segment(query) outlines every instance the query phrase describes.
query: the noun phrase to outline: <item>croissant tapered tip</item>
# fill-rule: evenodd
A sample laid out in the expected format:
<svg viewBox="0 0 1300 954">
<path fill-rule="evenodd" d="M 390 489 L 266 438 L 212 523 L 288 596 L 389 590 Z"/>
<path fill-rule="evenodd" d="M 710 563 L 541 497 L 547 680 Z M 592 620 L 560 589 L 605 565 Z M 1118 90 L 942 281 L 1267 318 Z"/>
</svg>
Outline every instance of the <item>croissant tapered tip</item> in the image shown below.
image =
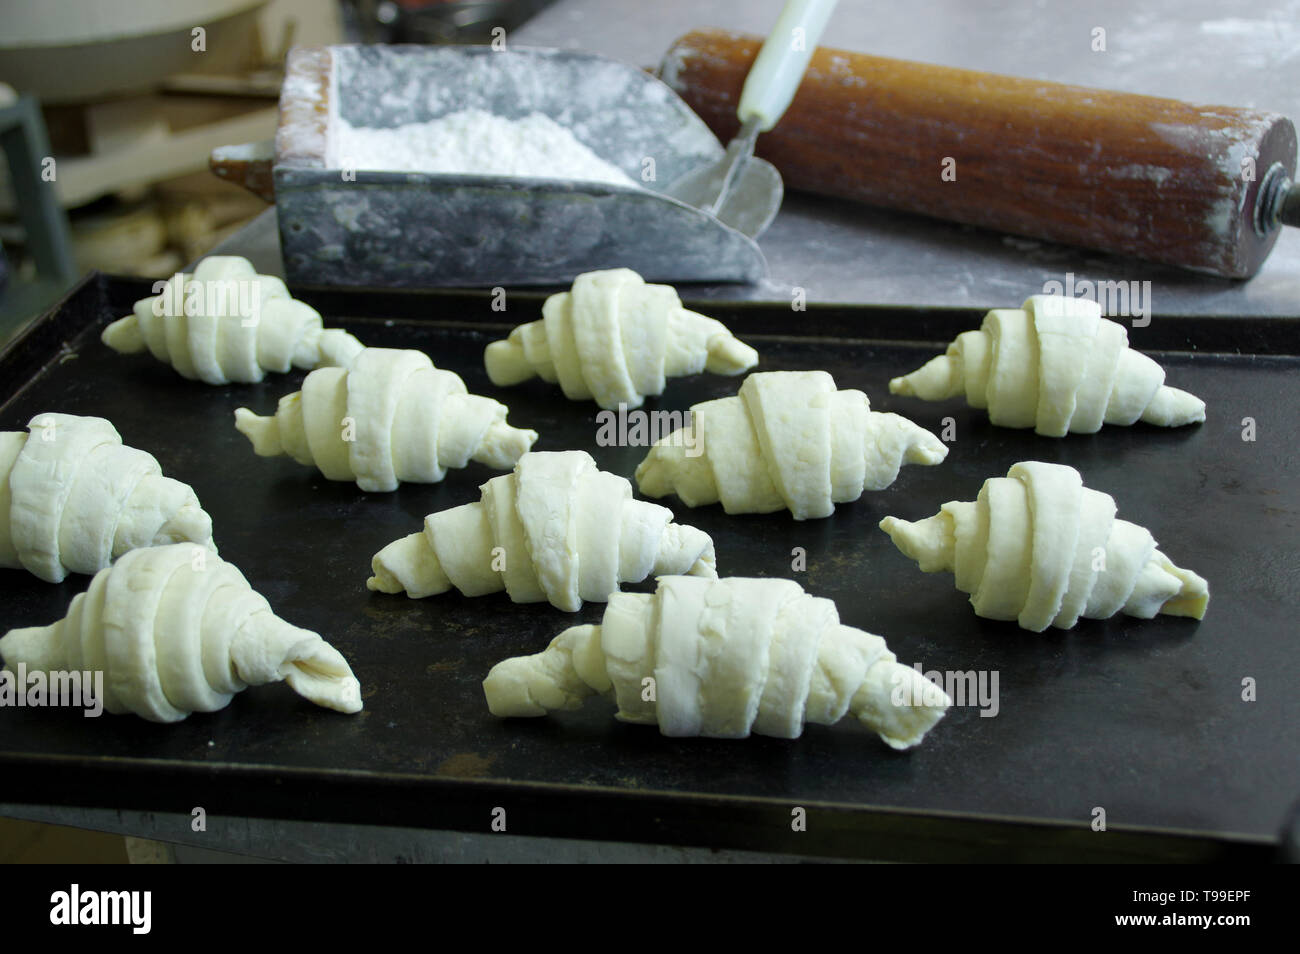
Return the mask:
<svg viewBox="0 0 1300 954">
<path fill-rule="evenodd" d="M 64 654 L 62 641 L 54 638 L 57 622 L 52 624 L 13 629 L 0 638 L 0 662 L 5 670 L 14 671 L 21 663 L 30 671 L 51 671 L 66 668 L 67 662 Z"/>
<path fill-rule="evenodd" d="M 895 545 L 906 557 L 917 562 L 922 572 L 942 572 L 950 568 L 955 542 L 949 520 L 941 513 L 913 523 L 889 515 L 880 521 L 879 527 L 887 533 Z"/>
<path fill-rule="evenodd" d="M 251 614 L 241 626 L 230 647 L 231 663 L 241 679 L 251 686 L 264 685 L 283 679 L 297 693 L 314 704 L 345 713 L 354 713 L 362 709 L 359 683 L 343 655 L 316 633 L 293 625 L 268 610 Z"/>
<path fill-rule="evenodd" d="M 672 470 L 663 458 L 661 449 L 657 446 L 652 448 L 634 472 L 634 479 L 641 493 L 647 497 L 660 498 L 673 493 Z"/>
<path fill-rule="evenodd" d="M 717 579 L 715 547 L 712 538 L 705 532 L 695 527 L 683 524 L 669 523 L 664 529 L 652 573 L 655 577 L 679 574 L 713 579 Z"/>
<path fill-rule="evenodd" d="M 503 420 L 497 420 L 490 425 L 473 455 L 473 459 L 495 469 L 506 470 L 513 469 L 521 456 L 528 452 L 539 436 L 537 431 L 510 426 Z"/>
<path fill-rule="evenodd" d="M 914 559 L 908 551 L 910 546 L 912 523 L 892 516 L 887 516 L 879 522 L 878 527 L 886 533 L 894 544 L 906 555 Z M 908 546 L 903 542 L 908 540 Z"/>
<path fill-rule="evenodd" d="M 407 588 L 394 570 L 390 566 L 390 561 L 398 566 L 410 566 L 417 556 L 422 540 L 422 534 L 412 534 L 390 543 L 374 555 L 371 562 L 372 574 L 366 581 L 367 590 L 390 594 L 406 592 Z"/>
<path fill-rule="evenodd" d="M 107 346 L 120 353 L 129 354 L 144 350 L 145 342 L 139 327 L 138 318 L 134 313 L 115 321 L 106 326 L 101 334 L 101 341 Z"/>
<path fill-rule="evenodd" d="M 889 535 L 895 544 L 906 551 L 905 543 L 908 547 L 921 536 L 917 532 L 918 522 L 913 522 L 890 516 L 886 516 L 879 522 L 878 526 Z"/>
<path fill-rule="evenodd" d="M 711 547 L 709 551 L 701 556 L 692 566 L 686 575 L 695 576 L 711 579 L 717 579 L 716 559 Z"/>
<path fill-rule="evenodd" d="M 305 640 L 285 661 L 283 671 L 285 680 L 294 691 L 314 704 L 347 714 L 353 714 L 363 709 L 360 685 L 341 653 L 318 637 L 313 640 Z"/>
<path fill-rule="evenodd" d="M 494 665 L 482 684 L 490 712 L 499 718 L 544 716 L 551 711 L 569 711 L 580 708 L 586 696 L 612 688 L 605 673 L 603 653 L 600 649 L 601 626 L 579 625 L 565 630 L 555 637 L 541 653 L 509 658 Z"/>
<path fill-rule="evenodd" d="M 941 463 L 946 457 L 948 453 L 948 446 L 932 433 L 925 429 L 914 425 L 915 429 L 904 456 L 904 463 L 931 466 Z"/>
<path fill-rule="evenodd" d="M 240 407 L 235 412 L 236 429 L 251 441 L 256 456 L 277 456 L 283 453 L 278 421 L 274 416 L 264 418 L 245 408 Z"/>
<path fill-rule="evenodd" d="M 400 581 L 391 572 L 377 554 L 372 560 L 372 571 L 373 575 L 366 580 L 367 589 L 373 592 L 379 592 L 389 594 L 401 593 L 405 591 Z"/>
<path fill-rule="evenodd" d="M 867 673 L 860 688 L 851 701 L 850 710 L 866 727 L 876 732 L 894 750 L 905 750 L 919 745 L 929 731 L 942 720 L 952 702 L 944 690 L 915 669 L 889 659 L 876 662 Z"/>
<path fill-rule="evenodd" d="M 1178 579 L 1182 585 L 1178 593 L 1164 603 L 1159 610 L 1160 614 L 1185 617 L 1202 620 L 1207 610 L 1209 597 L 1208 582 L 1193 571 L 1178 567 L 1157 551 L 1153 558 L 1158 559 L 1163 569 Z"/>
<path fill-rule="evenodd" d="M 536 717 L 545 715 L 550 710 L 533 699 L 529 688 L 531 669 L 526 657 L 514 657 L 502 661 L 493 666 L 482 684 L 490 713 L 499 718 L 522 717 Z"/>
<path fill-rule="evenodd" d="M 653 445 L 646 457 L 636 469 L 634 478 L 643 496 L 659 498 L 674 494 L 688 507 L 708 505 L 719 501 L 718 488 L 712 472 L 703 456 L 694 455 L 681 443 L 667 441 Z"/>
<path fill-rule="evenodd" d="M 373 556 L 371 565 L 373 575 L 367 581 L 367 588 L 371 591 L 393 594 L 405 593 L 413 599 L 446 593 L 452 585 L 442 568 L 436 552 L 423 532 L 417 532 L 393 541 Z"/>
<path fill-rule="evenodd" d="M 1200 620 L 1204 619 L 1208 604 L 1208 592 L 1190 593 L 1184 592 L 1162 605 L 1160 612 L 1165 615 L 1178 616 Z"/>
<path fill-rule="evenodd" d="M 1143 422 L 1161 426 L 1177 427 L 1206 421 L 1206 407 L 1205 402 L 1190 393 L 1180 389 L 1162 385 L 1156 392 L 1151 401 L 1144 410 L 1141 416 Z"/>
<path fill-rule="evenodd" d="M 920 368 L 907 375 L 893 378 L 888 385 L 891 394 L 915 397 L 925 400 L 941 400 L 954 396 L 960 392 L 962 385 L 962 365 L 958 362 L 953 361 L 949 355 L 945 354 L 933 358 Z"/>
<path fill-rule="evenodd" d="M 212 537 L 212 521 L 210 515 L 195 503 L 182 507 L 160 527 L 154 542 L 160 544 L 191 542 L 197 544 L 215 554 L 219 551 Z"/>
<path fill-rule="evenodd" d="M 757 351 L 734 337 L 731 333 L 717 334 L 709 341 L 706 368 L 711 373 L 732 376 L 742 373 L 756 366 L 759 360 L 759 355 Z"/>
<path fill-rule="evenodd" d="M 485 368 L 491 381 L 497 387 L 506 387 L 524 382 L 535 376 L 536 371 L 526 359 L 523 347 L 513 337 L 489 343 L 484 353 Z"/>
<path fill-rule="evenodd" d="M 364 345 L 350 333 L 340 329 L 323 329 L 317 340 L 317 359 L 311 367 L 334 367 L 347 368 L 364 349 Z"/>
</svg>

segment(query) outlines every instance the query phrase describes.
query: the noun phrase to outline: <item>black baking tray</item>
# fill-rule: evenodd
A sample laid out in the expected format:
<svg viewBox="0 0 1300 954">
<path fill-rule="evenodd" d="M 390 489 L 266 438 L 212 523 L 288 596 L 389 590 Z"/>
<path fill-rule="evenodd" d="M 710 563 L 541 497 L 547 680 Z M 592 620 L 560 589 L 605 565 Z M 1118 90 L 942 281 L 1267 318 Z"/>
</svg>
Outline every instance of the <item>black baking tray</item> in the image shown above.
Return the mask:
<svg viewBox="0 0 1300 954">
<path fill-rule="evenodd" d="M 366 591 L 371 554 L 417 528 L 424 514 L 473 500 L 492 471 L 474 464 L 436 485 L 405 485 L 392 494 L 367 494 L 284 459 L 259 459 L 232 425 L 237 406 L 272 413 L 279 397 L 299 387 L 301 372 L 218 389 L 184 379 L 147 355 L 121 357 L 99 343 L 99 330 L 149 292 L 149 282 L 91 275 L 0 354 L 0 429 L 18 429 L 45 410 L 107 417 L 130 444 L 153 452 L 167 474 L 192 484 L 211 516 L 220 550 L 289 622 L 320 632 L 347 656 L 362 684 L 366 711 L 351 717 L 315 708 L 281 685 L 246 690 L 223 711 L 170 725 L 51 709 L 0 709 L 0 801 L 299 819 L 488 832 L 499 807 L 511 834 L 698 845 L 814 856 L 911 860 L 1269 860 L 1300 782 L 1300 643 L 1297 639 L 1297 379 L 1300 321 L 1158 317 L 1129 333 L 1134 346 L 1157 355 L 1172 382 L 1207 401 L 1207 423 L 1177 430 L 1138 425 L 1054 440 L 996 427 L 958 401 L 930 404 L 888 395 L 888 379 L 922 364 L 956 332 L 979 325 L 979 311 L 811 306 L 806 312 L 749 305 L 703 306 L 762 352 L 762 369 L 827 369 L 841 387 L 865 389 L 877 410 L 899 411 L 938 433 L 949 416 L 957 432 L 944 465 L 905 468 L 893 487 L 840 507 L 830 519 L 797 523 L 786 514 L 727 517 L 718 506 L 691 510 L 668 498 L 678 518 L 712 534 L 724 575 L 795 577 L 809 592 L 836 600 L 843 621 L 883 635 L 902 662 L 933 670 L 998 672 L 999 714 L 956 706 L 916 750 L 897 754 L 855 722 L 809 727 L 800 740 L 673 740 L 615 720 L 605 702 L 535 720 L 500 721 L 489 715 L 479 683 L 495 661 L 540 649 L 565 626 L 599 620 L 603 603 L 569 615 L 543 604 L 516 606 L 507 597 L 410 599 Z M 875 525 L 887 513 L 917 519 L 951 499 L 973 499 L 983 480 L 1026 458 L 1068 463 L 1117 500 L 1122 517 L 1150 527 L 1169 557 L 1208 578 L 1212 594 L 1206 620 L 1113 618 L 1040 634 L 977 618 L 949 576 L 921 574 Z M 541 433 L 536 449 L 587 449 L 604 469 L 631 476 L 645 449 L 596 446 L 596 406 L 571 401 L 538 380 L 508 390 L 491 387 L 482 368 L 482 348 L 514 324 L 538 318 L 538 296 L 510 294 L 502 313 L 489 295 L 312 293 L 306 299 L 369 345 L 419 348 L 510 408 L 510 422 Z M 51 586 L 20 570 L 0 570 L 0 630 L 56 620 L 89 577 Z M 737 379 L 705 375 L 675 381 L 647 409 L 676 409 L 736 391 Z M 793 549 L 806 551 L 806 571 L 791 571 Z M 1243 440 L 1243 419 L 1253 418 L 1256 440 Z M 1244 679 L 1255 680 L 1255 701 L 1243 701 Z M 806 810 L 805 831 L 792 824 L 796 807 Z"/>
</svg>

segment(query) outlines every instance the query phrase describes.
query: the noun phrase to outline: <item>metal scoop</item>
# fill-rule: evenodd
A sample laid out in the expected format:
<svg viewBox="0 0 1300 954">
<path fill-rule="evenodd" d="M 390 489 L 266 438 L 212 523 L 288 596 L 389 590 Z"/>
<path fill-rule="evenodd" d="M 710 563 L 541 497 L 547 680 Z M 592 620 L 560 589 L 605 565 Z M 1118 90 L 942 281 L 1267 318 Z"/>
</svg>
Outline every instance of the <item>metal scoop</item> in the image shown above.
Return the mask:
<svg viewBox="0 0 1300 954">
<path fill-rule="evenodd" d="M 779 210 L 783 197 L 783 185 L 779 172 L 768 161 L 752 156 L 758 134 L 773 129 L 790 104 L 837 0 L 789 0 L 759 53 L 747 77 L 737 111 L 742 126 L 721 160 L 703 165 L 675 180 L 664 190 L 665 194 L 714 215 L 719 221 L 754 239 L 765 231 Z"/>
<path fill-rule="evenodd" d="M 767 274 L 767 263 L 754 239 L 695 206 L 664 193 L 665 186 L 726 157 L 725 147 L 669 86 L 640 68 L 590 53 L 520 47 L 498 50 L 488 46 L 341 46 L 293 49 L 288 56 L 275 143 L 220 149 L 209 160 L 214 172 L 275 201 L 285 275 L 290 284 L 305 287 L 413 288 L 566 285 L 582 272 L 627 266 L 654 282 L 756 282 Z M 343 121 L 361 128 L 393 128 L 471 109 L 514 120 L 539 112 L 563 126 L 600 158 L 624 171 L 631 181 L 625 185 L 544 177 L 351 169 L 328 151 L 333 126 Z M 780 202 L 779 177 L 772 173 L 778 187 L 766 221 Z"/>
</svg>

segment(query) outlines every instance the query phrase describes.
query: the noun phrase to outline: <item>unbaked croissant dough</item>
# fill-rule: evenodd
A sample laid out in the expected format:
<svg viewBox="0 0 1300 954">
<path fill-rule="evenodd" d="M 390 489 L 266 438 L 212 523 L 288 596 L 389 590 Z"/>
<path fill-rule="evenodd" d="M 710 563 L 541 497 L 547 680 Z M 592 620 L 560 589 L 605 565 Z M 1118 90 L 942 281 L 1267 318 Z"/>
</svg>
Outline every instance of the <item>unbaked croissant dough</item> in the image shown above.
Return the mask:
<svg viewBox="0 0 1300 954">
<path fill-rule="evenodd" d="M 704 402 L 692 407 L 691 434 L 676 431 L 654 444 L 634 475 L 642 492 L 653 498 L 674 493 L 689 507 L 722 502 L 726 513 L 764 513 L 789 508 L 796 520 L 825 517 L 833 512 L 834 504 L 857 500 L 865 490 L 881 490 L 893 483 L 903 463 L 934 465 L 944 460 L 948 448 L 932 434 L 900 415 L 872 411 L 865 393 L 855 390 L 836 390 L 832 376 L 825 371 L 783 372 L 752 373 L 743 383 L 737 396 Z"/>
<path fill-rule="evenodd" d="M 132 712 L 153 722 L 176 722 L 195 712 L 210 712 L 226 707 L 233 695 L 249 686 L 285 680 L 298 694 L 319 705 L 351 714 L 362 709 L 359 685 L 344 657 L 315 633 L 294 626 L 275 616 L 265 598 L 253 591 L 238 569 L 195 545 L 183 543 L 131 551 L 95 575 L 88 590 L 74 597 L 66 617 L 50 625 L 11 630 L 0 641 L 0 655 L 10 671 L 22 664 L 30 671 L 102 671 L 104 675 L 104 708 L 111 713 Z"/>
<path fill-rule="evenodd" d="M 28 422 L 29 432 L 0 432 L 0 567 L 24 567 L 47 582 L 61 582 L 69 572 L 94 574 L 131 549 L 189 540 L 213 550 L 212 523 L 188 485 L 162 475 L 158 462 L 149 453 L 125 445 L 112 423 L 102 418 L 44 412 Z"/>
<path fill-rule="evenodd" d="M 287 372 L 291 366 L 306 369 L 328 366 L 347 366 L 363 346 L 343 329 L 323 329 L 321 315 L 305 303 L 292 298 L 280 278 L 257 274 L 248 260 L 235 256 L 209 256 L 200 262 L 192 275 L 179 275 L 180 291 L 175 288 L 177 277 L 169 281 L 161 294 L 135 302 L 134 313 L 106 326 L 101 341 L 118 352 L 134 354 L 147 349 L 159 360 L 172 365 L 182 376 L 216 385 L 262 381 L 266 371 Z M 244 307 L 254 293 L 258 297 L 257 312 L 245 313 Z"/>
<path fill-rule="evenodd" d="M 798 738 L 806 723 L 832 725 L 849 711 L 896 750 L 915 746 L 942 717 L 952 700 L 917 670 L 898 663 L 881 637 L 841 624 L 833 601 L 806 595 L 797 583 L 784 579 L 719 578 L 661 577 L 655 594 L 612 593 L 601 624 L 577 626 L 560 633 L 542 653 L 507 659 L 493 667 L 483 684 L 490 711 L 499 717 L 544 715 L 549 710 L 576 710 L 588 695 L 603 694 L 619 705 L 618 720 L 658 725 L 663 735 L 677 737 L 745 738 L 752 732 L 780 738 Z"/>
<path fill-rule="evenodd" d="M 260 417 L 244 407 L 236 411 L 236 428 L 251 440 L 256 454 L 267 457 L 287 454 L 299 463 L 316 466 L 329 480 L 355 481 L 365 492 L 392 491 L 403 481 L 431 483 L 442 481 L 448 468 L 464 468 L 471 459 L 499 469 L 510 469 L 537 439 L 537 433 L 506 424 L 507 407 L 494 400 L 469 393 L 460 376 L 435 367 L 427 355 L 415 350 L 365 348 L 357 355 L 349 369 L 324 368 L 313 371 L 304 380 L 302 390 L 281 398 L 274 417 Z"/>
<path fill-rule="evenodd" d="M 492 478 L 482 486 L 482 500 L 428 515 L 423 531 L 397 540 L 376 554 L 371 564 L 375 575 L 367 581 L 369 589 L 424 598 L 456 588 L 469 597 L 506 590 L 515 603 L 546 601 L 564 611 L 577 611 L 584 600 L 603 601 L 624 582 L 640 581 L 650 575 L 681 574 L 716 577 L 714 546 L 709 535 L 691 526 L 675 524 L 668 508 L 632 499 L 631 484 L 623 477 L 599 470 L 590 455 L 582 451 L 528 453 L 521 457 L 513 473 Z"/>
<path fill-rule="evenodd" d="M 964 395 L 971 408 L 988 409 L 993 424 L 1017 428 L 1033 427 L 1039 435 L 1059 437 L 1069 432 L 1094 434 L 1104 424 L 1130 425 L 1138 421 L 1172 427 L 1205 420 L 1205 403 L 1187 392 L 1164 385 L 1165 372 L 1154 360 L 1128 347 L 1127 331 L 1121 324 L 1101 317 L 1101 307 L 1092 300 L 1052 295 L 1032 295 L 1020 309 L 989 310 L 980 330 L 960 334 L 942 354 L 911 374 L 890 380 L 890 392 L 934 401 Z"/>
<path fill-rule="evenodd" d="M 1109 495 L 1085 488 L 1078 470 L 1064 465 L 1032 461 L 1014 464 L 1005 478 L 986 479 L 976 502 L 945 502 L 937 515 L 914 523 L 887 516 L 880 524 L 906 556 L 917 561 L 923 572 L 954 572 L 958 589 L 969 594 L 977 616 L 999 620 L 1016 620 L 1021 627 L 1040 633 L 1049 626 L 1069 630 L 1079 618 L 1102 619 L 1120 612 L 1147 620 L 1160 613 L 1202 619 L 1209 599 L 1207 582 L 1195 573 L 1175 566 L 1159 549 L 1149 530 L 1117 518 L 1115 501 Z"/>
<path fill-rule="evenodd" d="M 720 322 L 685 309 L 672 286 L 648 284 L 633 270 L 623 268 L 580 274 L 569 291 L 550 296 L 543 306 L 543 319 L 514 327 L 507 339 L 491 343 L 485 351 L 486 370 L 496 386 L 514 385 L 538 375 L 549 383 L 559 382 L 565 395 L 571 400 L 595 400 L 602 408 L 639 407 L 647 395 L 662 395 L 666 378 L 696 374 L 703 370 L 726 375 L 739 374 L 758 364 L 758 353 L 735 338 Z"/>
</svg>

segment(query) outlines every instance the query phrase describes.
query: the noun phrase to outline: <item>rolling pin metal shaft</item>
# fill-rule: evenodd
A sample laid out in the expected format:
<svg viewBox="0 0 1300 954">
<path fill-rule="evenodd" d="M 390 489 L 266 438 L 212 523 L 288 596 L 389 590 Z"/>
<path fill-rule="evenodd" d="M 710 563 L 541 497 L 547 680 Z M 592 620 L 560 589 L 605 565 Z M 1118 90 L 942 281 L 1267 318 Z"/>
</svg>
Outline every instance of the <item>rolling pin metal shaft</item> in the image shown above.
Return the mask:
<svg viewBox="0 0 1300 954">
<path fill-rule="evenodd" d="M 1052 241 L 1107 251 L 1234 278 L 1250 277 L 1260 268 L 1284 224 L 1300 224 L 1300 189 L 1294 187 L 1297 133 L 1287 117 L 1254 109 L 1191 105 L 1178 101 L 922 64 L 819 47 L 782 122 L 760 139 L 756 153 L 774 164 L 792 188 Z M 737 133 L 737 99 L 763 39 L 717 30 L 701 30 L 680 37 L 668 51 L 658 72 L 725 142 Z"/>
</svg>

